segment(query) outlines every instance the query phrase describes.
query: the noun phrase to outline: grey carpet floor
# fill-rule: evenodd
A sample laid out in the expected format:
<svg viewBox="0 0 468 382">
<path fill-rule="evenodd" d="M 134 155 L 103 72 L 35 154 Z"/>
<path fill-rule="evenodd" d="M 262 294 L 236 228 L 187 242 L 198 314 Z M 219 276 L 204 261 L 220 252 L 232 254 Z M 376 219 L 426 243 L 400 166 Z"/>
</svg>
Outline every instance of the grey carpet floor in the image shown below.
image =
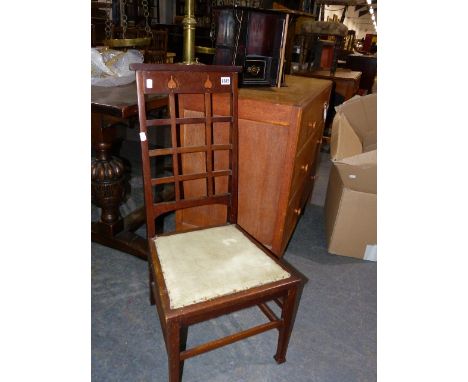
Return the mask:
<svg viewBox="0 0 468 382">
<path fill-rule="evenodd" d="M 323 206 L 309 204 L 300 220 L 283 258 L 301 271 L 309 280 L 304 289 L 285 364 L 277 365 L 273 358 L 276 349 L 277 331 L 271 331 L 188 360 L 185 364 L 183 380 L 196 382 L 221 381 L 278 382 L 282 381 L 301 382 L 358 382 L 376 381 L 376 339 L 377 323 L 376 311 L 377 299 L 376 287 L 377 263 L 330 255 L 327 253 L 323 224 Z M 147 282 L 148 271 L 146 262 L 92 242 L 92 380 L 96 382 L 167 381 L 167 360 L 164 342 L 155 308 L 149 304 Z M 235 332 L 265 321 L 263 314 L 256 308 L 247 310 L 190 327 L 187 342 L 188 347 Z M 132 197 L 122 209 L 128 209 L 142 201 L 138 195 L 141 180 L 137 172 L 132 180 Z M 323 203 L 323 195 L 311 199 Z M 98 216 L 97 208 L 92 208 L 92 216 Z M 323 166 L 326 175 L 328 164 L 325 159 Z"/>
</svg>

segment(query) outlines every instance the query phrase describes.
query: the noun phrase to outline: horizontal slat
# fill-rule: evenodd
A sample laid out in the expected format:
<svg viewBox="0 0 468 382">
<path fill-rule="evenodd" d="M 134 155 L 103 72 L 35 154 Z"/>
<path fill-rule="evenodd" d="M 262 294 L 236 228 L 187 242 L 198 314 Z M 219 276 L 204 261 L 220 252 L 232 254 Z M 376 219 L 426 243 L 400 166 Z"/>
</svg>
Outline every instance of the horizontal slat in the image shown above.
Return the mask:
<svg viewBox="0 0 468 382">
<path fill-rule="evenodd" d="M 187 350 L 180 353 L 180 357 L 181 361 L 204 353 L 241 340 L 245 338 L 250 337 L 275 328 L 279 328 L 282 324 L 282 321 L 274 321 L 259 325 L 249 329 L 209 342 Z"/>
<path fill-rule="evenodd" d="M 166 155 L 171 155 L 175 153 L 178 154 L 189 153 L 202 152 L 207 151 L 207 146 L 184 146 L 184 147 L 157 149 L 149 150 L 149 155 L 150 157 Z M 212 145 L 211 148 L 213 150 L 228 150 L 232 149 L 232 145 Z"/>
<path fill-rule="evenodd" d="M 177 202 L 167 202 L 159 203 L 153 206 L 153 210 L 156 217 L 164 213 L 172 211 L 176 209 L 181 209 L 194 207 L 203 205 L 216 204 L 229 204 L 231 195 L 229 194 L 223 194 L 221 195 L 217 195 L 210 197 L 205 197 L 194 199 L 187 199 L 181 200 Z"/>
<path fill-rule="evenodd" d="M 283 304 L 281 300 L 280 302 L 280 299 L 275 299 L 273 300 L 281 309 L 283 308 Z"/>
<path fill-rule="evenodd" d="M 203 173 L 197 173 L 193 174 L 179 175 L 178 181 L 186 181 L 206 178 L 208 175 L 207 171 Z M 153 186 L 162 184 L 173 183 L 175 182 L 174 176 L 168 176 L 170 177 L 154 178 L 150 180 Z M 211 172 L 214 177 L 223 176 L 227 176 L 231 175 L 231 170 L 219 170 Z"/>
<path fill-rule="evenodd" d="M 264 303 L 260 303 L 258 306 L 260 309 L 267 317 L 270 321 L 274 321 L 279 320 L 279 319 L 273 311 Z"/>
<path fill-rule="evenodd" d="M 191 118 L 176 118 L 176 124 L 205 124 L 206 118 L 204 117 L 195 117 Z M 172 120 L 168 118 L 164 119 L 156 119 L 146 120 L 146 127 L 159 126 L 170 125 Z M 212 119 L 213 123 L 222 122 L 232 122 L 232 116 L 213 116 Z"/>
</svg>

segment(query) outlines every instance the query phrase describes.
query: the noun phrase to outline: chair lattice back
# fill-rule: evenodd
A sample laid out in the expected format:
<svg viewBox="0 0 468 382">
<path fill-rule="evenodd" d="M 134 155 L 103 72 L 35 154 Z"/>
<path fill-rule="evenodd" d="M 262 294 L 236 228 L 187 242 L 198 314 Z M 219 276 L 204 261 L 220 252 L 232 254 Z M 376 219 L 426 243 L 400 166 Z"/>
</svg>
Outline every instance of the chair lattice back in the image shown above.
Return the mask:
<svg viewBox="0 0 468 382">
<path fill-rule="evenodd" d="M 140 131 L 147 226 L 148 238 L 155 237 L 155 219 L 159 216 L 171 211 L 205 205 L 222 204 L 227 206 L 227 220 L 231 223 L 237 223 L 237 179 L 238 131 L 237 127 L 238 73 L 241 67 L 225 66 L 132 64 L 130 68 L 136 70 Z M 146 109 L 145 96 L 151 94 L 168 94 L 168 115 L 161 118 L 151 118 Z M 170 126 L 170 143 L 163 145 L 157 142 L 155 148 L 151 148 L 148 142 L 148 131 L 152 128 L 158 128 Z M 174 200 L 155 202 L 156 187 L 170 184 L 174 185 Z M 150 162 L 159 158 L 168 159 L 171 174 L 164 173 Z M 191 191 L 185 193 L 184 186 L 186 182 L 197 183 L 198 194 Z M 220 136 L 225 137 L 225 142 L 218 141 Z"/>
</svg>

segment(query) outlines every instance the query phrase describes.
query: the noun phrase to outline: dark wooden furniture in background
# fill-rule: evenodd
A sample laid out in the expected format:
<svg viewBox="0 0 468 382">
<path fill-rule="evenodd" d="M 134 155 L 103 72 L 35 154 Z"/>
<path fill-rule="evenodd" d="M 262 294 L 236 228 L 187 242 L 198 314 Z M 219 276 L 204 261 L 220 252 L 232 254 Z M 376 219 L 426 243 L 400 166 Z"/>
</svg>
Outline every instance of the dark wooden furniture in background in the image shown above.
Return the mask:
<svg viewBox="0 0 468 382">
<path fill-rule="evenodd" d="M 372 33 L 371 33 L 366 34 L 362 50 L 363 53 L 374 53 L 372 50 L 373 45 L 377 43 L 377 35 Z"/>
<path fill-rule="evenodd" d="M 105 38 L 105 30 L 106 10 L 112 7 L 111 3 L 100 2 L 96 1 L 91 1 L 91 47 L 101 45 Z"/>
<path fill-rule="evenodd" d="M 304 280 L 296 271 L 282 262 L 237 226 L 238 140 L 237 136 L 238 98 L 237 77 L 240 67 L 213 66 L 192 66 L 188 72 L 186 66 L 134 64 L 130 66 L 137 71 L 140 129 L 149 252 L 151 303 L 156 303 L 168 355 L 169 382 L 179 382 L 182 378 L 184 360 L 272 329 L 277 329 L 279 333 L 275 359 L 277 363 L 284 363 Z M 268 319 L 268 322 L 186 350 L 188 326 L 258 305 Z M 227 210 L 222 225 L 189 232 L 156 235 L 155 218 L 168 212 L 203 205 L 210 208 L 222 204 Z M 169 98 L 169 117 L 162 119 L 147 119 L 145 95 L 166 93 Z M 171 124 L 172 145 L 162 149 L 150 150 L 146 136 L 150 128 L 156 128 Z M 153 185 L 175 182 L 175 200 L 171 202 L 154 203 Z M 172 156 L 172 175 L 152 176 L 151 162 L 156 156 Z M 184 139 L 194 125 L 203 127 L 203 140 L 198 144 Z M 193 154 L 203 161 L 203 169 L 194 173 L 184 168 L 184 161 L 189 162 Z M 186 183 L 200 181 L 204 187 L 204 194 L 193 196 L 186 192 Z M 184 113 L 185 106 L 193 101 L 203 103 L 203 112 L 193 116 Z M 277 316 L 266 303 L 275 302 L 281 307 L 281 317 Z"/>
<path fill-rule="evenodd" d="M 116 127 L 127 121 L 132 117 L 136 117 L 138 110 L 136 92 L 136 83 L 115 87 L 91 87 L 91 132 L 92 144 L 96 153 L 91 165 L 91 190 L 93 203 L 102 209 L 100 220 L 91 224 L 92 240 L 99 243 L 128 253 L 143 259 L 147 259 L 147 244 L 145 239 L 133 232 L 145 222 L 144 206 L 123 218 L 120 213 L 119 209 L 125 197 L 126 189 L 126 176 L 122 159 L 112 155 L 113 144 L 116 138 Z M 154 96 L 148 100 L 147 109 L 152 110 L 167 106 L 167 96 Z"/>
<path fill-rule="evenodd" d="M 239 82 L 244 85 L 257 85 L 280 86 L 284 68 L 284 59 L 289 20 L 288 13 L 279 11 L 254 9 L 245 7 L 236 7 L 229 6 L 215 8 L 215 17 L 217 28 L 216 53 L 214 57 L 214 64 L 227 65 L 241 65 L 244 69 Z"/>
<path fill-rule="evenodd" d="M 278 256 L 282 256 L 312 190 L 314 182 L 317 160 L 324 127 L 324 114 L 328 106 L 332 82 L 328 81 L 286 75 L 286 87 L 276 88 L 241 88 L 239 94 L 239 225 Z M 198 227 L 221 223 L 225 217 L 225 210 L 222 206 L 215 210 L 208 211 L 201 207 L 176 212 L 176 224 L 178 229 Z M 189 100 L 184 103 L 182 116 L 198 117 L 205 107 L 200 100 Z M 204 126 L 191 126 L 191 132 L 183 138 L 196 144 L 203 140 Z M 183 164 L 186 171 L 198 172 L 203 163 L 194 155 Z M 203 184 L 192 184 L 185 187 L 185 192 L 196 194 L 202 191 Z"/>
<path fill-rule="evenodd" d="M 125 14 L 127 17 L 127 22 L 129 26 L 144 26 L 146 18 L 145 15 L 144 5 L 142 0 L 126 0 L 125 5 Z M 160 19 L 160 0 L 148 0 L 149 23 L 150 25 L 159 23 Z M 115 25 L 120 25 L 120 0 L 112 0 L 112 18 Z"/>
<path fill-rule="evenodd" d="M 312 17 L 302 12 L 280 9 L 258 9 L 246 7 L 223 6 L 214 8 L 214 19 L 217 27 L 216 50 L 213 63 L 223 65 L 240 65 L 244 69 L 240 78 L 240 85 L 251 86 L 265 85 L 270 86 L 280 86 L 284 79 L 284 75 L 290 72 L 291 59 L 295 27 L 295 23 L 298 17 Z"/>
<path fill-rule="evenodd" d="M 302 51 L 299 57 L 299 68 L 307 64 L 305 71 L 311 72 L 321 70 L 328 70 L 332 76 L 338 67 L 338 59 L 342 53 L 346 36 L 348 31 L 347 27 L 343 23 L 334 22 L 316 21 L 310 20 L 302 23 L 300 35 L 304 36 L 301 46 Z"/>
<path fill-rule="evenodd" d="M 166 29 L 152 29 L 152 39 L 151 46 L 145 52 L 145 63 L 157 63 L 162 64 L 167 62 L 168 33 Z"/>
<path fill-rule="evenodd" d="M 338 68 L 333 76 L 329 70 L 319 70 L 312 72 L 299 72 L 294 74 L 299 76 L 322 79 L 326 79 L 330 80 L 334 82 L 334 91 L 342 98 L 341 103 L 351 98 L 357 94 L 359 87 L 361 76 L 361 72 L 357 71 L 352 71 L 348 69 Z"/>
<path fill-rule="evenodd" d="M 357 55 L 352 54 L 347 56 L 346 67 L 354 71 L 359 71 L 363 73 L 360 80 L 359 88 L 363 90 L 367 94 L 372 93 L 372 89 L 374 84 L 375 77 L 377 76 L 377 56 Z"/>
<path fill-rule="evenodd" d="M 348 30 L 348 32 L 345 39 L 344 45 L 344 49 L 345 54 L 348 54 L 352 53 L 354 49 L 354 45 L 356 37 L 356 31 L 354 30 Z"/>
</svg>

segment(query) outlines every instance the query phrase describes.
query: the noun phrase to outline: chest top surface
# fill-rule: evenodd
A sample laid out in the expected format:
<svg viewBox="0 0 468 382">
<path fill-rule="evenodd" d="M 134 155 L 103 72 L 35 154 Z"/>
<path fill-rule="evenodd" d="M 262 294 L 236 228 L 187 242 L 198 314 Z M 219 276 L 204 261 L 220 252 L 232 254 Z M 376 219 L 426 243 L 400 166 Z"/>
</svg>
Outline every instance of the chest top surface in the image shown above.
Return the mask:
<svg viewBox="0 0 468 382">
<path fill-rule="evenodd" d="M 302 106 L 309 103 L 320 95 L 324 91 L 332 87 L 332 81 L 313 78 L 309 78 L 287 75 L 285 82 L 286 86 L 279 88 L 262 87 L 254 88 L 241 88 L 239 91 L 239 101 L 250 99 L 249 100 L 263 101 L 269 103 L 296 106 Z"/>
</svg>

